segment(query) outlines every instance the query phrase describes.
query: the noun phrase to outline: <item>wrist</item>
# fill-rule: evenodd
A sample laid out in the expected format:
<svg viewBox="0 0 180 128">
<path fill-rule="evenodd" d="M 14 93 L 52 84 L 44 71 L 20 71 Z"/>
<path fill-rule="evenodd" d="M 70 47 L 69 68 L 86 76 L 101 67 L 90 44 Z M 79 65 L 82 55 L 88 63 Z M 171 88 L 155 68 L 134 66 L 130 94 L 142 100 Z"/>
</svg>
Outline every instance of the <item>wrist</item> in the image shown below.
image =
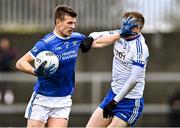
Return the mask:
<svg viewBox="0 0 180 128">
<path fill-rule="evenodd" d="M 116 95 L 113 100 L 117 103 L 122 99 L 118 98 L 120 97 Z"/>
<path fill-rule="evenodd" d="M 119 103 L 114 99 L 113 98 L 113 103 L 116 105 Z"/>
<path fill-rule="evenodd" d="M 37 73 L 35 68 L 32 68 L 32 74 L 35 76 L 37 76 Z"/>
</svg>

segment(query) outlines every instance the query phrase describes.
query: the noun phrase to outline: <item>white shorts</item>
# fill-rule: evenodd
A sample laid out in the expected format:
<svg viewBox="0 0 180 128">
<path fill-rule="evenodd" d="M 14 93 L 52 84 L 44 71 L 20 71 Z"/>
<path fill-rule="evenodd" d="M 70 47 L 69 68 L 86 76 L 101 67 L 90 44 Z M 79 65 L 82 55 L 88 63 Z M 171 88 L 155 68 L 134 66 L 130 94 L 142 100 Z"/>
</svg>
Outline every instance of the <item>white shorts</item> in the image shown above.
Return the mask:
<svg viewBox="0 0 180 128">
<path fill-rule="evenodd" d="M 45 123 L 47 123 L 48 118 L 51 117 L 60 118 L 64 118 L 68 120 L 71 109 L 72 104 L 72 100 L 70 95 L 63 97 L 49 97 L 38 94 L 35 93 L 35 91 L 32 95 L 30 100 L 26 108 L 25 117 L 25 118 L 30 119 L 32 119 L 44 122 Z"/>
</svg>

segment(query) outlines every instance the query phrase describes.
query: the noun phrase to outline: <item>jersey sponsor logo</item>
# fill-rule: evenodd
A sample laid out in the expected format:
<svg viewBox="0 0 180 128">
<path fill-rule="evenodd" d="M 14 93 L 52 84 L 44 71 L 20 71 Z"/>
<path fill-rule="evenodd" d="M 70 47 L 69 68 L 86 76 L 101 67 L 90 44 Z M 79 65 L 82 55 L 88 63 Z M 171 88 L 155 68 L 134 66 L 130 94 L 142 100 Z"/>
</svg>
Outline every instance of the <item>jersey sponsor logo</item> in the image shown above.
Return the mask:
<svg viewBox="0 0 180 128">
<path fill-rule="evenodd" d="M 115 56 L 116 60 L 117 60 L 121 63 L 127 65 L 129 65 L 129 63 L 125 61 L 124 61 L 126 57 L 126 53 L 124 52 L 119 52 L 119 51 L 115 49 Z"/>
<path fill-rule="evenodd" d="M 115 49 L 115 56 L 122 60 L 125 60 L 126 55 L 125 52 L 119 52 L 119 51 Z"/>
<path fill-rule="evenodd" d="M 63 53 L 60 55 L 58 55 L 58 58 L 61 60 L 68 60 L 66 59 L 76 58 L 77 56 L 77 54 L 75 50 L 71 50 L 73 51 L 70 51 Z"/>
</svg>

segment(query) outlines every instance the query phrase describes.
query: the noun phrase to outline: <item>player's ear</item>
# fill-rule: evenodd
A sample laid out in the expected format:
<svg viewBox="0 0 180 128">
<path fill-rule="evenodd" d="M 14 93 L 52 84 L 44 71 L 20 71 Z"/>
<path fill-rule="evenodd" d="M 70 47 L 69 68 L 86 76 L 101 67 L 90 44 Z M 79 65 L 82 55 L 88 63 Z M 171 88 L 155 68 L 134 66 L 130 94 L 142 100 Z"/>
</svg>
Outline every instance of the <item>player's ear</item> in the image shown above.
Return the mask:
<svg viewBox="0 0 180 128">
<path fill-rule="evenodd" d="M 138 32 L 140 32 L 142 28 L 141 27 L 137 27 Z"/>
<path fill-rule="evenodd" d="M 141 30 L 141 28 L 139 27 L 135 27 L 131 30 L 134 32 L 140 32 Z"/>
<path fill-rule="evenodd" d="M 60 22 L 60 20 L 58 19 L 56 19 L 56 24 L 59 24 Z"/>
</svg>

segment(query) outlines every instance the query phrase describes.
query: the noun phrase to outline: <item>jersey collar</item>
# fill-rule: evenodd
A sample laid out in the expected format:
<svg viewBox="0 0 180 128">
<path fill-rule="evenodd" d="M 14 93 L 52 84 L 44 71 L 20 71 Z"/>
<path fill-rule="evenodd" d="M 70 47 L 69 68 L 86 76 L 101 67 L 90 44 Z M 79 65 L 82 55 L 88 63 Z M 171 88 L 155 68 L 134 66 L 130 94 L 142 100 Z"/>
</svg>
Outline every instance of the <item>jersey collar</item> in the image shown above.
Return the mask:
<svg viewBox="0 0 180 128">
<path fill-rule="evenodd" d="M 58 38 L 62 39 L 66 40 L 64 39 L 69 39 L 71 37 L 63 37 L 59 35 L 55 32 L 55 29 L 53 32 Z"/>
<path fill-rule="evenodd" d="M 127 41 L 131 41 L 139 37 L 141 35 L 139 34 L 134 37 L 129 39 L 124 39 Z"/>
</svg>

